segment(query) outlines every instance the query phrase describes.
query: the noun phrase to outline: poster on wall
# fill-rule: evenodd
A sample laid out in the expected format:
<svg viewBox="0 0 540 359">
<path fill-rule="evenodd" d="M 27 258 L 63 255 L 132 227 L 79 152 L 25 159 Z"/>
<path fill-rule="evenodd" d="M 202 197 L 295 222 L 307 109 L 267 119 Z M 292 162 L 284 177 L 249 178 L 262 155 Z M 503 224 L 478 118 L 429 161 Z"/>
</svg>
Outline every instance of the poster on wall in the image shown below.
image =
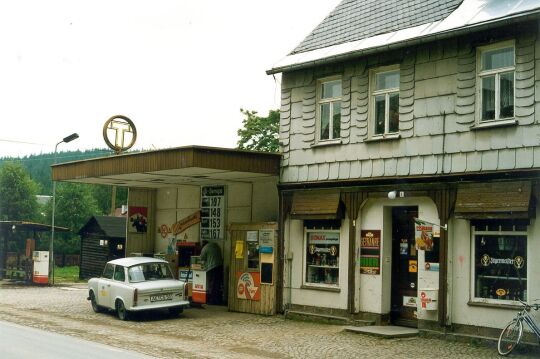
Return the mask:
<svg viewBox="0 0 540 359">
<path fill-rule="evenodd" d="M 367 274 L 380 275 L 380 248 L 381 230 L 361 230 L 361 239 L 360 270 L 360 274 Z"/>
<path fill-rule="evenodd" d="M 256 301 L 260 301 L 260 291 L 261 281 L 259 272 L 236 272 L 237 282 L 237 298 Z"/>
<path fill-rule="evenodd" d="M 207 186 L 203 187 L 202 186 L 200 220 L 200 236 L 201 240 L 215 240 L 224 238 L 223 233 L 224 224 L 225 192 L 224 186 Z"/>
<path fill-rule="evenodd" d="M 416 249 L 420 250 L 431 251 L 433 250 L 433 226 L 429 225 L 422 224 L 416 223 L 415 226 L 415 237 Z"/>
<path fill-rule="evenodd" d="M 128 228 L 128 232 L 141 233 L 147 233 L 147 207 L 134 207 L 130 206 L 128 210 L 129 223 Z"/>
</svg>

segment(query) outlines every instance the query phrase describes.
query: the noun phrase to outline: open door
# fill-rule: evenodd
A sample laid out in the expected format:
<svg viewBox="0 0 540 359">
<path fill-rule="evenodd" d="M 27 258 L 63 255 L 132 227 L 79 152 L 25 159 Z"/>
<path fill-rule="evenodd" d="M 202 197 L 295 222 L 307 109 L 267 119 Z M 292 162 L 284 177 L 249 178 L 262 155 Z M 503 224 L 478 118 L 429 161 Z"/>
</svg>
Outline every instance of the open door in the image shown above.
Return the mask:
<svg viewBox="0 0 540 359">
<path fill-rule="evenodd" d="M 392 278 L 391 301 L 391 321 L 393 324 L 412 327 L 417 327 L 417 323 L 416 314 L 417 306 L 418 262 L 417 250 L 415 245 L 414 218 L 418 216 L 418 207 L 414 206 L 408 206 L 406 207 L 396 207 L 392 208 Z"/>
</svg>

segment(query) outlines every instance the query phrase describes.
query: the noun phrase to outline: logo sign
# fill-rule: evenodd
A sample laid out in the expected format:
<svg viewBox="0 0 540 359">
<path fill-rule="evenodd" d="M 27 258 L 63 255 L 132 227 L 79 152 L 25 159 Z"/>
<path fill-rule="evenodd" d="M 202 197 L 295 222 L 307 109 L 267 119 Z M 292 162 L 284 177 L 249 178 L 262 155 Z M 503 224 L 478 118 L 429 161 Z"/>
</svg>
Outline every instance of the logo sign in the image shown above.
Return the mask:
<svg viewBox="0 0 540 359">
<path fill-rule="evenodd" d="M 524 267 L 525 263 L 525 259 L 521 256 L 517 256 L 512 259 L 513 258 L 495 258 L 491 257 L 487 254 L 483 254 L 480 259 L 480 264 L 481 262 L 482 266 L 487 267 L 493 264 L 494 265 L 512 265 L 517 269 L 521 269 Z"/>
<path fill-rule="evenodd" d="M 258 301 L 260 300 L 260 273 L 256 272 L 237 272 L 237 298 L 242 299 Z"/>
<path fill-rule="evenodd" d="M 128 117 L 120 115 L 115 115 L 108 119 L 103 126 L 103 137 L 108 147 L 115 151 L 117 154 L 127 150 L 132 147 L 135 143 L 137 135 L 137 132 L 134 124 Z"/>
</svg>

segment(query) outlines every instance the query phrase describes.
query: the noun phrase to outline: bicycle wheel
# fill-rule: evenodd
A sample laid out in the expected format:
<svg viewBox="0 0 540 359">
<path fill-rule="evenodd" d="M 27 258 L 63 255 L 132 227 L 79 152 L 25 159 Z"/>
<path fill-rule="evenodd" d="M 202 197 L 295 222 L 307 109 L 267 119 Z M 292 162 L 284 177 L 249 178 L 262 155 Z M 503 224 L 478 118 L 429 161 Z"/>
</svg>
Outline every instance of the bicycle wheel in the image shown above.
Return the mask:
<svg viewBox="0 0 540 359">
<path fill-rule="evenodd" d="M 499 337 L 498 344 L 498 353 L 504 356 L 509 354 L 519 343 L 521 339 L 523 332 L 523 325 L 521 320 L 517 319 L 513 319 L 502 331 Z"/>
</svg>

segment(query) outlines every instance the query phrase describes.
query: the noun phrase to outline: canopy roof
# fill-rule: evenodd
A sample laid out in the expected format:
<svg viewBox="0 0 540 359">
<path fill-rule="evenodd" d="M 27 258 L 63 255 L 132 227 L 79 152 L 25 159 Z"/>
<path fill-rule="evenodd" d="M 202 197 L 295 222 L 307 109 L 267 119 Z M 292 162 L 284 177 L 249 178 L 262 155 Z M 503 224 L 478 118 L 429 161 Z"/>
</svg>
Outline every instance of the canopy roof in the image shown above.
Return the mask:
<svg viewBox="0 0 540 359">
<path fill-rule="evenodd" d="M 52 166 L 52 178 L 56 181 L 63 181 L 131 187 L 156 188 L 163 188 L 186 184 L 201 185 L 221 183 L 244 182 L 248 183 L 271 180 L 278 181 L 280 170 L 281 154 L 197 146 L 189 146 L 175 148 L 119 155 L 58 164 Z"/>
</svg>

